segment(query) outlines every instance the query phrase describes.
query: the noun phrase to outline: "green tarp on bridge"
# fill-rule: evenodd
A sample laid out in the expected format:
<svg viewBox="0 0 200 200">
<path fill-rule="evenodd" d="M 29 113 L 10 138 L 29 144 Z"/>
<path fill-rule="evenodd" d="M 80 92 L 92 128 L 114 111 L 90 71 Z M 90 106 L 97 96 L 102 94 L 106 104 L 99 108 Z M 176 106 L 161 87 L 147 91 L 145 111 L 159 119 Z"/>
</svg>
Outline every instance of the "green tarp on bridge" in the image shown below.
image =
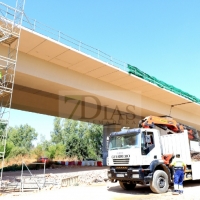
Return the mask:
<svg viewBox="0 0 200 200">
<path fill-rule="evenodd" d="M 132 74 L 143 79 L 156 85 L 160 87 L 170 91 L 174 93 L 184 97 L 193 102 L 200 104 L 200 99 L 186 92 L 182 91 L 182 90 L 177 88 L 172 85 L 166 83 L 152 76 L 151 76 L 137 68 L 138 67 L 132 66 L 128 64 L 128 73 L 131 74 Z"/>
</svg>

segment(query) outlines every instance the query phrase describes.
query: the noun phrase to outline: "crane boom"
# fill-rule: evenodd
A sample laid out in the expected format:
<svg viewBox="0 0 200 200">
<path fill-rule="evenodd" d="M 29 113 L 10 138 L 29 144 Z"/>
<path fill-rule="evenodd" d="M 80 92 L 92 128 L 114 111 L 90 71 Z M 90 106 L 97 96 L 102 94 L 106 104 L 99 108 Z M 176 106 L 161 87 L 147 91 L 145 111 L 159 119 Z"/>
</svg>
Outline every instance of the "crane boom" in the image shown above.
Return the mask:
<svg viewBox="0 0 200 200">
<path fill-rule="evenodd" d="M 171 117 L 169 116 L 147 116 L 139 122 L 139 127 L 142 128 L 153 128 L 156 126 L 165 130 L 168 131 L 168 134 L 177 133 L 181 133 L 185 130 L 189 131 L 188 132 L 188 138 L 191 140 L 199 140 L 198 133 L 196 129 L 187 125 L 180 123 L 179 123 Z"/>
</svg>

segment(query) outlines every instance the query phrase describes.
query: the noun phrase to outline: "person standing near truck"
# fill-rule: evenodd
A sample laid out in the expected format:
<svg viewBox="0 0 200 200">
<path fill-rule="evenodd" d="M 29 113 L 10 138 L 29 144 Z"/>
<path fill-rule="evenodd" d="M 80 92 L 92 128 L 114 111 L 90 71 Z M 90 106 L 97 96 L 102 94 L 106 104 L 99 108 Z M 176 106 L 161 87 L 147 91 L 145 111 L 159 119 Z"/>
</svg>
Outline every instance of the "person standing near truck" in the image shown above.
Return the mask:
<svg viewBox="0 0 200 200">
<path fill-rule="evenodd" d="M 180 154 L 176 154 L 176 156 L 173 160 L 171 164 L 169 165 L 170 167 L 173 166 L 174 168 L 174 194 L 183 194 L 183 187 L 184 173 L 186 169 L 186 165 L 182 159 L 180 158 Z"/>
</svg>

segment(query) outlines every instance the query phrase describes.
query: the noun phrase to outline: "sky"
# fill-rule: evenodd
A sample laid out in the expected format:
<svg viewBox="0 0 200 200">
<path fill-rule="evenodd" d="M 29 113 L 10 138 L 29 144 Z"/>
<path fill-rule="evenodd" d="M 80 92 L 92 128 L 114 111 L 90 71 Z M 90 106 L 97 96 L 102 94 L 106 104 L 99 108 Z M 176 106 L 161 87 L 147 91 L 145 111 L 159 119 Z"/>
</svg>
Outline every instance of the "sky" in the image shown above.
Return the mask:
<svg viewBox="0 0 200 200">
<path fill-rule="evenodd" d="M 27 16 L 49 26 L 108 54 L 113 57 L 128 63 L 161 80 L 195 96 L 200 98 L 200 82 L 199 78 L 200 72 L 200 9 L 200 0 L 169 0 L 165 1 L 155 0 L 128 0 L 124 1 L 114 0 L 64 0 L 54 1 L 44 0 L 40 1 L 26 0 L 25 7 L 25 12 Z M 53 117 L 25 112 L 12 110 L 10 122 L 11 126 L 27 123 L 35 128 L 41 134 L 45 134 L 48 139 L 50 131 L 53 129 Z M 6 4 L 15 7 L 16 0 L 2 0 Z"/>
</svg>

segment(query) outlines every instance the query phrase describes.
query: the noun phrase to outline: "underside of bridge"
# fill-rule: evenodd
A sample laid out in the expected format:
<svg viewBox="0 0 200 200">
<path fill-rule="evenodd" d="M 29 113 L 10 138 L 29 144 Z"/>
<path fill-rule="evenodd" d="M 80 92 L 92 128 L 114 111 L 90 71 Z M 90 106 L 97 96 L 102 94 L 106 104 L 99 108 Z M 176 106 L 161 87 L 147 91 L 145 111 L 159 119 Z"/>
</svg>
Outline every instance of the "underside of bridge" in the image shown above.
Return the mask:
<svg viewBox="0 0 200 200">
<path fill-rule="evenodd" d="M 65 117 L 75 119 L 86 121 L 90 121 L 98 124 L 113 123 L 124 125 L 128 125 L 132 119 L 135 119 L 135 123 L 129 124 L 129 126 L 133 127 L 137 126 L 137 118 L 153 115 L 171 115 L 178 121 L 194 127 L 200 131 L 200 108 L 199 104 L 166 90 L 133 75 L 129 75 L 128 73 L 106 63 L 71 48 L 27 29 L 23 27 L 21 35 L 16 73 L 12 107 L 17 109 L 55 116 Z M 0 53 L 5 54 L 3 47 L 1 45 Z"/>
<path fill-rule="evenodd" d="M 200 131 L 200 105 L 183 97 L 161 88 L 147 81 L 137 77 L 99 60 L 36 33 L 23 28 L 21 35 L 15 81 L 12 104 L 12 108 L 27 111 L 67 118 L 105 125 L 105 136 L 112 130 L 118 130 L 123 126 L 134 127 L 138 127 L 138 122 L 141 118 L 151 115 L 160 116 L 171 114 L 177 121 L 194 127 Z M 1 44 L 0 53 L 5 54 L 4 48 Z M 104 138 L 104 144 L 106 139 Z"/>
</svg>

